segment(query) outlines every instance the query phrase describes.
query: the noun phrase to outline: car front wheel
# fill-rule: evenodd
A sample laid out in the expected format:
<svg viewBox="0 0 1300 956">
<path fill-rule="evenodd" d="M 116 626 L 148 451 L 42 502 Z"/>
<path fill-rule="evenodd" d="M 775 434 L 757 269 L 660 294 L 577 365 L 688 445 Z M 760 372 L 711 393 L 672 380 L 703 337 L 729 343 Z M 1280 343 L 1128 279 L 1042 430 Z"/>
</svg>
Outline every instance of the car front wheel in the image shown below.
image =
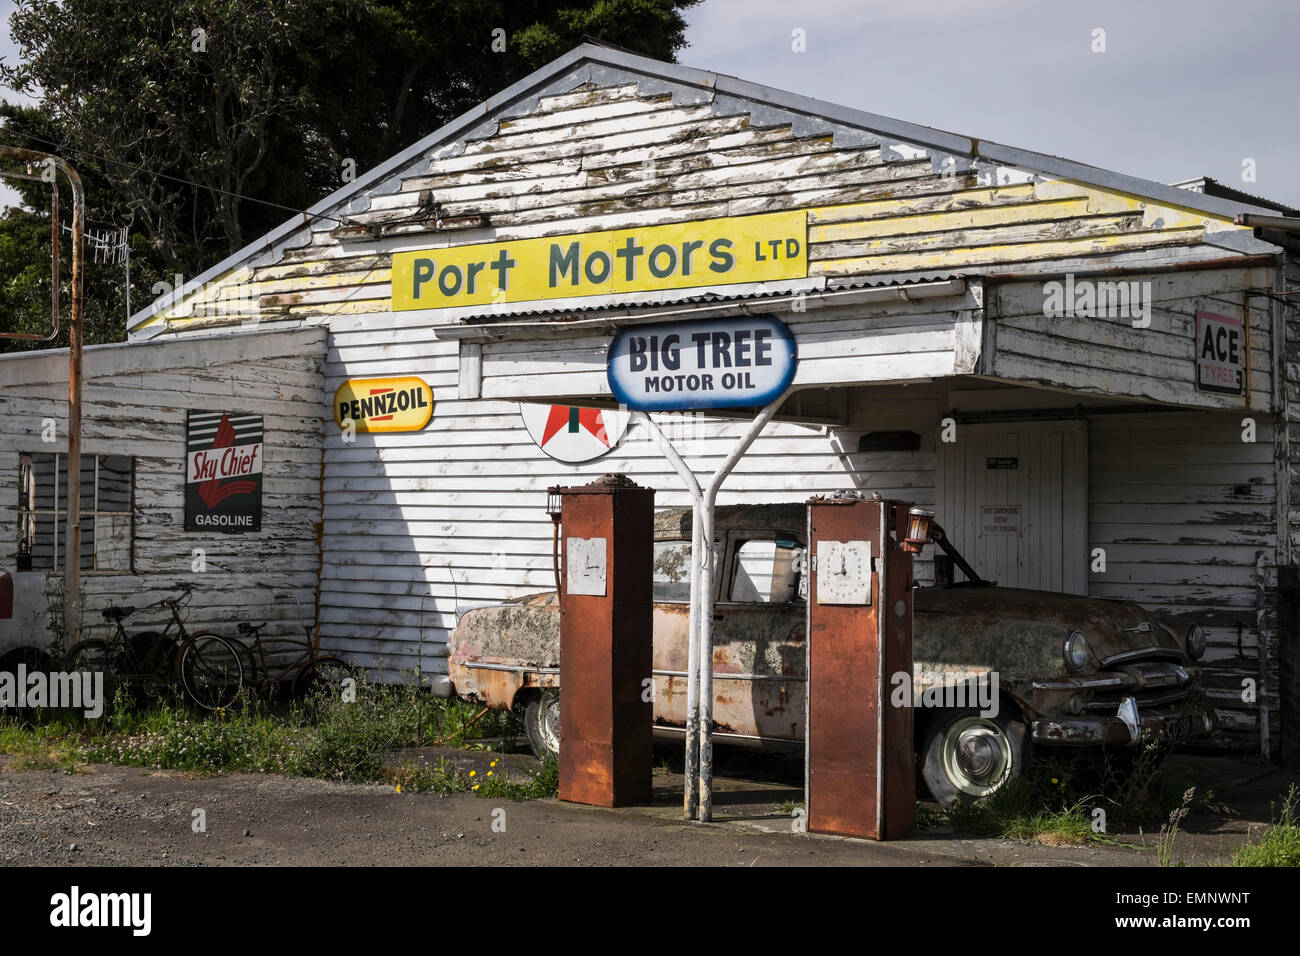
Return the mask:
<svg viewBox="0 0 1300 956">
<path fill-rule="evenodd" d="M 545 689 L 539 694 L 534 694 L 527 703 L 524 714 L 525 729 L 533 752 L 541 760 L 554 759 L 558 758 L 560 743 L 560 710 L 559 691 L 555 689 Z"/>
<path fill-rule="evenodd" d="M 1027 755 L 1025 723 L 1002 715 L 995 718 L 982 717 L 977 710 L 959 710 L 942 714 L 933 721 L 924 739 L 922 775 L 930 793 L 941 806 L 949 809 L 959 801 L 973 802 L 987 798 L 1021 775 Z"/>
</svg>

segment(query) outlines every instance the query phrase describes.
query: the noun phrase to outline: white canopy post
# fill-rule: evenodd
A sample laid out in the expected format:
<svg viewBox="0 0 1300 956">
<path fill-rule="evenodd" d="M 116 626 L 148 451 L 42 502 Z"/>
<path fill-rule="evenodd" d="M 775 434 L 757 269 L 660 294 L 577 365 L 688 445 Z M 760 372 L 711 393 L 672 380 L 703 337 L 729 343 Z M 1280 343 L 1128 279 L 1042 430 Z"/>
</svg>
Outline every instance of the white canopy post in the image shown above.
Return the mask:
<svg viewBox="0 0 1300 956">
<path fill-rule="evenodd" d="M 698 772 L 700 711 L 698 630 L 700 618 L 701 580 L 701 543 L 703 539 L 700 519 L 703 496 L 695 475 L 659 427 L 646 412 L 634 412 L 639 420 L 644 423 L 660 450 L 681 477 L 692 497 L 692 540 L 690 556 L 690 606 L 688 628 L 687 707 L 683 817 L 688 820 L 694 819 L 699 805 Z"/>
<path fill-rule="evenodd" d="M 699 699 L 701 703 L 699 722 L 699 797 L 698 820 L 710 823 L 712 816 L 712 714 L 713 710 L 712 619 L 714 604 L 715 576 L 713 540 L 714 536 L 714 511 L 717 494 L 728 475 L 784 402 L 790 391 L 788 386 L 755 417 L 728 456 L 714 474 L 704 494 L 702 505 L 698 508 L 703 539 L 706 545 L 700 552 L 701 558 L 697 563 L 701 566 L 699 624 Z M 696 606 L 693 588 L 692 610 Z"/>
</svg>

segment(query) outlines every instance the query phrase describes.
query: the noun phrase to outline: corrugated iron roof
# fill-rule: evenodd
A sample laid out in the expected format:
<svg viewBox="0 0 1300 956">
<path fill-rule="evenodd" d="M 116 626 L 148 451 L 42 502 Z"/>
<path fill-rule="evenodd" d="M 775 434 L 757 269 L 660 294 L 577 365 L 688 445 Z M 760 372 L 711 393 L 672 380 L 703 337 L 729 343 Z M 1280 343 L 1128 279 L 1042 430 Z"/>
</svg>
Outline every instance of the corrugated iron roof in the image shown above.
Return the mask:
<svg viewBox="0 0 1300 956">
<path fill-rule="evenodd" d="M 1170 184 L 1179 188 L 1204 195 L 1250 203 L 1274 210 L 1286 216 L 1300 216 L 1300 209 L 1283 204 L 1224 184 L 1210 177 L 1203 176 Z"/>
<path fill-rule="evenodd" d="M 672 292 L 656 291 L 652 301 L 593 296 L 591 305 L 572 305 L 552 306 L 543 304 L 515 309 L 494 308 L 493 312 L 462 315 L 456 324 L 477 325 L 509 318 L 554 316 L 558 322 L 570 316 L 585 315 L 614 310 L 717 304 L 788 298 L 802 293 L 814 296 L 826 293 L 892 287 L 904 289 L 910 286 L 969 278 L 966 274 L 933 271 L 857 278 L 853 281 L 810 287 L 807 280 L 802 279 L 792 283 L 764 283 L 762 288 L 744 292 L 712 292 L 684 294 L 678 297 L 670 297 Z"/>
</svg>

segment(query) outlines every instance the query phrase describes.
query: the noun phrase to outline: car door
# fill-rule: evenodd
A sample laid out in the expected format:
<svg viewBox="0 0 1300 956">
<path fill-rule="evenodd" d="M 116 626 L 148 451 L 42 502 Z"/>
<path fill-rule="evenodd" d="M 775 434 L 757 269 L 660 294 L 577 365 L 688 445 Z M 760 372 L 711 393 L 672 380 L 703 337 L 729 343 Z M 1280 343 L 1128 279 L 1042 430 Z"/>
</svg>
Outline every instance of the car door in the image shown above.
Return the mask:
<svg viewBox="0 0 1300 956">
<path fill-rule="evenodd" d="M 794 532 L 730 530 L 724 540 L 713 620 L 714 732 L 783 740 L 802 740 L 805 711 L 805 611 L 803 577 L 805 549 L 801 535 Z"/>
</svg>

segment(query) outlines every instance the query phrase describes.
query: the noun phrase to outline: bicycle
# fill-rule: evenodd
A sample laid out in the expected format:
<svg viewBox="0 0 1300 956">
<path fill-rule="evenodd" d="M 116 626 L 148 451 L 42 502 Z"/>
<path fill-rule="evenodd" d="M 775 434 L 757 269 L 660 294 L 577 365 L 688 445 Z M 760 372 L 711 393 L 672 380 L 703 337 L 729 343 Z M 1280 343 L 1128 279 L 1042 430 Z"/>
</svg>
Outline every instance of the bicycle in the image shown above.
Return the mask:
<svg viewBox="0 0 1300 956">
<path fill-rule="evenodd" d="M 189 633 L 182 612 L 192 598 L 193 586 L 187 583 L 177 583 L 178 596 L 165 598 L 141 608 L 111 605 L 103 609 L 102 616 L 116 626 L 113 638 L 83 640 L 67 651 L 62 666 L 65 671 L 100 671 L 132 687 L 149 699 L 156 699 L 177 683 L 191 701 L 201 708 L 214 711 L 230 708 L 238 697 L 243 685 L 244 670 L 235 644 L 207 630 Z M 142 631 L 129 636 L 123 623 L 130 615 L 158 607 L 168 607 L 172 618 L 162 631 Z"/>
<path fill-rule="evenodd" d="M 296 595 L 278 592 L 273 596 L 277 599 L 293 598 L 296 608 L 298 624 L 304 637 L 262 637 L 261 632 L 268 622 L 253 624 L 242 622 L 236 626 L 242 639 L 234 644 L 242 653 L 242 660 L 249 684 L 259 686 L 268 699 L 276 696 L 280 688 L 287 684 L 290 697 L 307 696 L 321 687 L 338 688 L 345 679 L 356 679 L 356 670 L 337 656 L 319 654 L 318 640 L 312 638 L 313 625 L 302 620 L 301 605 Z M 293 647 L 301 651 L 284 667 L 267 659 L 290 653 Z"/>
</svg>

